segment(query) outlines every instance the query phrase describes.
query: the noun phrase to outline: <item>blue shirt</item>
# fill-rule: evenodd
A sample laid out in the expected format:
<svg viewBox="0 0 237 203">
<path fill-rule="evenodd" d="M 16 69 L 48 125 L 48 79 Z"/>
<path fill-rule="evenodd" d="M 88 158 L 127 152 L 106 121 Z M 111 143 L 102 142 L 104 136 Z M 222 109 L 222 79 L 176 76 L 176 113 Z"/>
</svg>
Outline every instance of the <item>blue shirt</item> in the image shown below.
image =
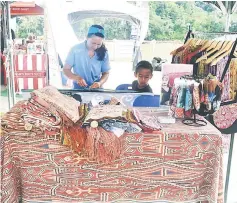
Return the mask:
<svg viewBox="0 0 237 203">
<path fill-rule="evenodd" d="M 91 59 L 88 54 L 88 50 L 85 42 L 79 44 L 74 46 L 70 51 L 68 55 L 65 63 L 71 66 L 73 69 L 74 74 L 78 75 L 84 79 L 88 85 L 89 86 L 91 86 L 94 82 L 98 82 L 100 80 L 102 73 L 108 72 L 110 70 L 109 57 L 107 52 L 106 52 L 104 60 L 100 61 L 99 61 L 96 52 L 95 54 Z M 79 86 L 77 82 L 73 81 L 74 89 L 81 89 L 84 87 Z"/>
</svg>

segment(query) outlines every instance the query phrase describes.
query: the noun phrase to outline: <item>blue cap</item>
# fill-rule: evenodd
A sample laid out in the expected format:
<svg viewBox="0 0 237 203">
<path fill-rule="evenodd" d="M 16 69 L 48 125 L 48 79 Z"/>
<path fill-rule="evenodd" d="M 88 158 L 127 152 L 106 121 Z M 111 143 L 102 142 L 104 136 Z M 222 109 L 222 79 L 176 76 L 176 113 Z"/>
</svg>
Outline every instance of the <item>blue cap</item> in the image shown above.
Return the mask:
<svg viewBox="0 0 237 203">
<path fill-rule="evenodd" d="M 88 31 L 88 35 L 91 34 L 95 34 L 99 33 L 103 35 L 104 37 L 104 29 L 102 29 L 95 27 L 91 26 Z"/>
</svg>

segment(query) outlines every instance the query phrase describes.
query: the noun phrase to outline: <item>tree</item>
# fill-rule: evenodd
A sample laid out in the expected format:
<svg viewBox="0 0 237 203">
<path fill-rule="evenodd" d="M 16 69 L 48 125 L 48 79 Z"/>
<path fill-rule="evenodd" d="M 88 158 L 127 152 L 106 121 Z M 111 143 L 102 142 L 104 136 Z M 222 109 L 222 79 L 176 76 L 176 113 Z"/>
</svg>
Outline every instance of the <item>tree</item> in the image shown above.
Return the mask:
<svg viewBox="0 0 237 203">
<path fill-rule="evenodd" d="M 150 2 L 150 16 L 149 31 L 146 39 L 149 40 L 155 39 L 156 40 L 183 40 L 188 30 L 188 26 L 191 25 L 192 30 L 202 32 L 217 32 L 224 31 L 224 20 L 223 15 L 216 9 L 214 10 L 212 6 L 206 3 L 202 2 L 162 2 Z"/>
<path fill-rule="evenodd" d="M 188 26 L 191 25 L 192 30 L 202 32 L 220 32 L 224 31 L 225 17 L 220 11 L 210 4 L 200 1 L 195 2 L 185 1 L 153 1 L 149 2 L 150 10 L 150 17 L 149 28 L 146 40 L 183 40 L 188 30 Z M 130 39 L 132 24 L 122 19 L 108 18 L 94 18 L 80 21 L 72 25 L 73 28 L 76 34 L 79 39 L 84 39 L 89 28 L 93 24 L 98 24 L 103 26 L 105 30 L 106 39 L 110 40 L 115 39 Z M 18 27 L 17 32 L 17 36 L 23 38 L 27 37 L 29 33 L 35 33 L 38 35 L 43 35 L 43 17 L 36 16 L 30 17 L 18 17 L 17 20 Z M 237 14 L 232 14 L 232 24 L 229 31 L 237 32 Z M 129 3 L 135 4 L 135 0 Z"/>
<path fill-rule="evenodd" d="M 131 23 L 127 22 L 124 20 L 113 18 L 95 18 L 91 19 L 88 19 L 82 20 L 72 26 L 78 38 L 79 39 L 83 39 L 85 38 L 87 33 L 90 26 L 94 24 L 98 24 L 104 27 L 105 31 L 105 38 L 109 40 L 118 39 L 122 40 L 125 39 L 129 39 L 131 31 Z"/>
<path fill-rule="evenodd" d="M 195 4 L 196 6 L 201 8 L 205 11 L 207 12 L 211 12 L 216 11 L 216 8 L 211 4 L 200 1 L 196 1 Z"/>
<path fill-rule="evenodd" d="M 237 14 L 236 13 L 232 15 L 232 20 L 230 28 L 230 32 L 237 32 Z"/>
<path fill-rule="evenodd" d="M 43 35 L 44 22 L 44 18 L 40 16 L 25 16 L 23 17 L 17 17 L 16 21 L 18 26 L 17 27 L 16 33 L 17 37 L 22 38 L 27 38 L 30 33 L 33 33 L 39 36 L 39 35 Z"/>
</svg>

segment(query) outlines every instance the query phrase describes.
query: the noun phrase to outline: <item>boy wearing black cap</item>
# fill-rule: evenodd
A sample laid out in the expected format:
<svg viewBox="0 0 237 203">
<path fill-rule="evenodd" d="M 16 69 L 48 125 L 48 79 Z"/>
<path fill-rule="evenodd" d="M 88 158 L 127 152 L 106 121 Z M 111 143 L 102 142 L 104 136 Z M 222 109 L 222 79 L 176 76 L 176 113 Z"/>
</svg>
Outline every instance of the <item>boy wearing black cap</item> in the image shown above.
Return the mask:
<svg viewBox="0 0 237 203">
<path fill-rule="evenodd" d="M 132 86 L 132 90 L 139 92 L 148 92 L 152 93 L 153 92 L 151 88 L 148 83 L 151 78 L 152 78 L 153 74 L 153 68 L 150 62 L 143 60 L 144 61 L 140 61 L 136 66 L 136 70 L 135 68 L 134 76 L 138 79 L 134 81 L 133 80 Z"/>
</svg>

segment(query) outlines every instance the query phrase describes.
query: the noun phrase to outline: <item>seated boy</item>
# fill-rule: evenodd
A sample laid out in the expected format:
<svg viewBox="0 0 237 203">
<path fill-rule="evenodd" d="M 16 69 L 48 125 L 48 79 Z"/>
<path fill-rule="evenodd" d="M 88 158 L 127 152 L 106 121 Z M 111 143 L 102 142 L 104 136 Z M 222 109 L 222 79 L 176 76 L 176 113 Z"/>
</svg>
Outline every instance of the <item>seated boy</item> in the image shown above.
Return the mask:
<svg viewBox="0 0 237 203">
<path fill-rule="evenodd" d="M 139 92 L 151 92 L 152 94 L 152 90 L 148 83 L 151 78 L 152 78 L 153 74 L 153 68 L 150 62 L 143 60 L 144 61 L 140 61 L 136 66 L 135 72 L 134 74 L 137 79 L 138 80 L 133 81 L 132 86 L 132 90 Z"/>
</svg>

